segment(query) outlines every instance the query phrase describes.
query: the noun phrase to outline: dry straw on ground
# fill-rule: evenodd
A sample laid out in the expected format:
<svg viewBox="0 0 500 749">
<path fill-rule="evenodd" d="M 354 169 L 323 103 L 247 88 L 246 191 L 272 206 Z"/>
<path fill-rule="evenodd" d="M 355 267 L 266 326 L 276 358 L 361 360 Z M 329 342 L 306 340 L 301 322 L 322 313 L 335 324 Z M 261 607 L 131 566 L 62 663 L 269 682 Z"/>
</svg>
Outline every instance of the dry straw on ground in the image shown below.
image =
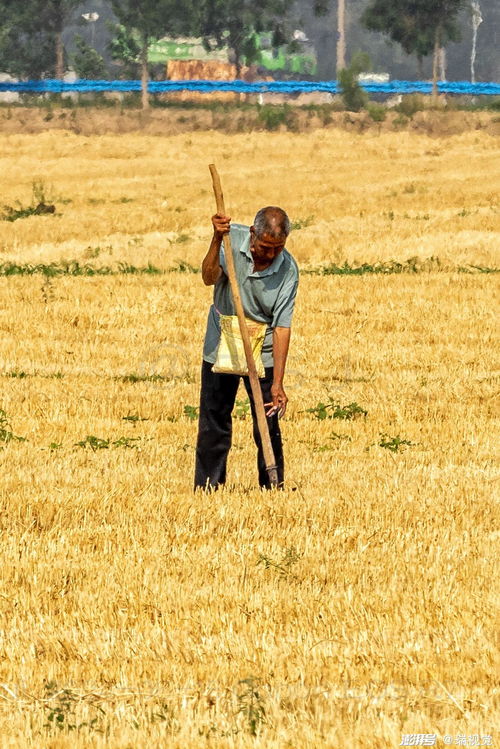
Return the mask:
<svg viewBox="0 0 500 749">
<path fill-rule="evenodd" d="M 0 729 L 2 746 L 23 747 L 393 747 L 409 732 L 445 735 L 491 735 L 499 719 L 495 617 L 497 612 L 495 426 L 498 374 L 494 367 L 497 274 L 456 272 L 458 266 L 497 266 L 500 179 L 498 144 L 488 135 L 472 133 L 440 141 L 403 133 L 376 137 L 321 131 L 309 135 L 257 134 L 226 137 L 207 132 L 168 138 L 134 136 L 85 138 L 62 132 L 0 138 L 1 203 L 28 205 L 32 180 L 43 180 L 57 214 L 0 222 L 0 262 L 21 265 L 69 261 L 116 268 L 119 262 L 178 269 L 168 274 L 46 277 L 42 275 L 0 277 L 0 408 L 7 414 L 0 427 L 2 563 L 0 577 Z M 250 421 L 242 402 L 235 417 L 229 488 L 211 497 L 193 496 L 191 489 L 202 336 L 211 293 L 185 263 L 198 267 L 207 245 L 213 202 L 207 164 L 217 163 L 233 219 L 248 222 L 263 203 L 283 204 L 297 226 L 288 244 L 304 270 L 333 262 L 356 263 L 436 257 L 425 273 L 351 276 L 302 275 L 294 325 L 287 384 L 291 403 L 283 426 L 289 488 L 278 494 L 257 491 Z M 330 398 L 342 406 L 357 402 L 368 414 L 355 419 L 319 419 L 313 409 Z"/>
</svg>

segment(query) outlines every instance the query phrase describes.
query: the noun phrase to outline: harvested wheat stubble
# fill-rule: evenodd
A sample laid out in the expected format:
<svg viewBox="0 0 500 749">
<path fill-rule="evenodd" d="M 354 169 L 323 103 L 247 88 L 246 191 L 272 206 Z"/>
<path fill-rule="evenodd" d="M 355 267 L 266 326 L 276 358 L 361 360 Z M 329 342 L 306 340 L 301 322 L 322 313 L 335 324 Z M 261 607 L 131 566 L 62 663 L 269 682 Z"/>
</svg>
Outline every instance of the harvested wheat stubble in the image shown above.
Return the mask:
<svg viewBox="0 0 500 749">
<path fill-rule="evenodd" d="M 495 618 L 497 609 L 495 422 L 498 379 L 493 353 L 498 345 L 493 302 L 499 275 L 450 272 L 460 265 L 498 266 L 498 153 L 493 139 L 476 133 L 440 141 L 404 134 L 363 138 L 332 131 L 310 135 L 255 135 L 226 138 L 208 133 L 165 139 L 140 136 L 86 138 L 51 134 L 2 137 L 0 181 L 4 203 L 29 202 L 32 180 L 43 175 L 59 214 L 0 223 L 1 262 L 33 265 L 74 261 L 104 268 L 124 263 L 139 267 L 199 267 L 207 242 L 213 201 L 206 164 L 214 159 L 223 175 L 228 206 L 234 219 L 250 222 L 256 206 L 281 203 L 300 227 L 288 244 L 303 267 L 439 257 L 442 264 L 414 274 L 302 275 L 286 382 L 291 407 L 283 424 L 289 488 L 275 496 L 257 491 L 250 419 L 242 406 L 235 422 L 229 475 L 232 486 L 203 501 L 191 492 L 201 348 L 210 290 L 191 272 L 79 276 L 12 275 L 0 278 L 0 410 L 0 522 L 3 552 L 0 579 L 0 730 L 2 746 L 73 747 L 396 747 L 405 733 L 490 736 L 499 719 Z M 336 418 L 316 418 L 329 398 L 340 405 Z M 354 404 L 367 411 L 366 417 L 338 418 Z"/>
</svg>

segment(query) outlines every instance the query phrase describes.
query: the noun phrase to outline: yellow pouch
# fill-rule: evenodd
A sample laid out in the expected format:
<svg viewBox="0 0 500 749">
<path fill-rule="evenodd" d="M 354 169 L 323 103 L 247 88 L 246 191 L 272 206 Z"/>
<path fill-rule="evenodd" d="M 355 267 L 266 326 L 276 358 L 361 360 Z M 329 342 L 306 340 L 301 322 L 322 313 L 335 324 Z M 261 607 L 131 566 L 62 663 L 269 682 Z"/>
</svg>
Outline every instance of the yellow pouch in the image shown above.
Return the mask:
<svg viewBox="0 0 500 749">
<path fill-rule="evenodd" d="M 248 375 L 248 369 L 240 330 L 237 316 L 225 315 L 220 314 L 221 337 L 217 351 L 216 361 L 212 368 L 212 372 L 231 374 Z M 265 371 L 261 356 L 262 349 L 268 324 L 246 319 L 249 336 L 258 376 L 261 378 L 265 376 Z"/>
</svg>

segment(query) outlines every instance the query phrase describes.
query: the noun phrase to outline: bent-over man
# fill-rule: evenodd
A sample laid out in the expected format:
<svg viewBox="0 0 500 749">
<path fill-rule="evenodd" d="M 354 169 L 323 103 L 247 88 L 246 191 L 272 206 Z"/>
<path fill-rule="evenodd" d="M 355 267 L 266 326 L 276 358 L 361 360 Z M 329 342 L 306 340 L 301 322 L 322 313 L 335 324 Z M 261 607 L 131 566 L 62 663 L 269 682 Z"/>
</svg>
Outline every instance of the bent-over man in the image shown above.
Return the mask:
<svg viewBox="0 0 500 749">
<path fill-rule="evenodd" d="M 195 488 L 214 489 L 226 482 L 226 465 L 232 437 L 232 413 L 241 375 L 212 372 L 221 336 L 220 315 L 236 315 L 234 307 L 224 253 L 223 236 L 229 232 L 234 256 L 235 270 L 245 315 L 249 319 L 267 325 L 261 353 L 265 374 L 260 380 L 270 436 L 278 471 L 278 484 L 282 489 L 284 481 L 284 463 L 281 434 L 278 420 L 285 412 L 288 400 L 283 384 L 290 338 L 292 317 L 298 284 L 298 266 L 284 246 L 290 230 L 290 222 L 286 213 L 279 207 L 269 206 L 259 210 L 251 227 L 230 223 L 230 218 L 217 214 L 211 218 L 214 232 L 207 254 L 202 263 L 202 277 L 205 285 L 215 285 L 213 301 L 209 311 L 203 353 L 198 437 L 196 451 Z M 260 487 L 270 488 L 249 379 L 246 375 L 243 380 L 250 400 L 253 422 L 253 433 L 258 452 L 257 460 Z"/>
</svg>

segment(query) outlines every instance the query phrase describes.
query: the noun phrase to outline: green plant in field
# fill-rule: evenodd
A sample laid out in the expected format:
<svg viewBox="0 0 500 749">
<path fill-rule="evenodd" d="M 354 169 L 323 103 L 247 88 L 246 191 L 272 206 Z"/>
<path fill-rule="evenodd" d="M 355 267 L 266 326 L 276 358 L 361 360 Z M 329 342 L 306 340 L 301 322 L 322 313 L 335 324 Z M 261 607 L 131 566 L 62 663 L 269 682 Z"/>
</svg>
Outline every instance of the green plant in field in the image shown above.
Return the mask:
<svg viewBox="0 0 500 749">
<path fill-rule="evenodd" d="M 335 449 L 334 443 L 340 441 L 351 441 L 351 437 L 346 434 L 340 434 L 333 432 L 328 438 L 330 442 L 313 448 L 313 452 L 321 452 L 330 451 Z"/>
<path fill-rule="evenodd" d="M 188 419 L 193 421 L 197 419 L 199 415 L 199 406 L 185 405 L 183 411 L 183 413 Z"/>
<path fill-rule="evenodd" d="M 280 578 L 287 578 L 291 576 L 291 568 L 301 559 L 302 555 L 297 552 L 296 548 L 292 546 L 293 547 L 287 547 L 281 559 L 277 561 L 267 555 L 260 553 L 256 565 L 263 565 L 266 570 L 271 569 L 275 570 Z"/>
<path fill-rule="evenodd" d="M 76 717 L 76 709 L 79 699 L 71 689 L 59 689 L 54 681 L 45 682 L 46 703 L 50 703 L 44 705 L 47 715 L 47 723 L 43 724 L 45 729 L 68 733 L 74 731 L 79 731 L 85 728 L 101 733 L 103 732 L 101 724 L 102 715 L 105 715 L 105 711 L 98 705 L 93 705 L 93 709 L 98 711 L 100 715 L 95 717 L 88 721 L 78 723 Z"/>
<path fill-rule="evenodd" d="M 416 443 L 412 443 L 412 442 L 406 439 L 402 439 L 399 435 L 394 437 L 390 437 L 384 433 L 380 433 L 380 440 L 378 444 L 381 447 L 389 450 L 392 452 L 398 452 L 404 446 L 415 446 Z"/>
<path fill-rule="evenodd" d="M 168 270 L 169 274 L 170 272 L 191 273 L 196 274 L 200 272 L 200 269 L 197 267 L 192 265 L 186 261 L 182 260 L 177 260 L 176 265 L 169 268 Z"/>
<path fill-rule="evenodd" d="M 259 122 L 269 131 L 276 131 L 281 125 L 285 125 L 292 129 L 294 128 L 294 121 L 293 114 L 289 105 L 285 103 L 281 105 L 271 104 L 265 104 L 257 108 Z"/>
<path fill-rule="evenodd" d="M 369 102 L 366 107 L 368 113 L 371 119 L 375 122 L 383 122 L 386 118 L 387 112 L 386 108 L 382 105 L 374 102 Z"/>
<path fill-rule="evenodd" d="M 395 261 L 388 261 L 373 263 L 364 263 L 360 265 L 351 265 L 346 261 L 341 265 L 334 263 L 316 268 L 306 269 L 300 271 L 306 275 L 349 275 L 382 274 L 417 273 L 441 269 L 441 263 L 438 257 L 432 256 L 422 261 L 417 257 L 412 257 L 403 262 Z M 394 212 L 390 212 L 386 215 L 390 220 L 394 219 Z"/>
<path fill-rule="evenodd" d="M 475 265 L 469 265 L 467 266 L 459 266 L 456 270 L 460 273 L 466 273 L 470 274 L 475 273 L 484 273 L 488 274 L 493 273 L 500 273 L 500 268 L 496 267 L 491 267 Z"/>
<path fill-rule="evenodd" d="M 411 119 L 416 112 L 424 110 L 425 108 L 424 100 L 422 96 L 418 94 L 412 94 L 403 96 L 401 101 L 395 108 L 397 112 L 406 117 Z"/>
<path fill-rule="evenodd" d="M 101 449 L 108 449 L 110 445 L 110 439 L 102 439 L 97 437 L 93 435 L 87 435 L 85 439 L 75 443 L 75 445 L 83 448 L 90 447 L 94 451 Z"/>
<path fill-rule="evenodd" d="M 113 447 L 137 448 L 138 446 L 136 443 L 141 440 L 141 437 L 122 437 L 116 440 L 111 443 Z"/>
<path fill-rule="evenodd" d="M 237 712 L 243 715 L 245 719 L 248 731 L 252 737 L 257 736 L 259 726 L 266 722 L 266 713 L 263 699 L 260 693 L 258 680 L 253 677 L 250 677 L 239 681 L 240 689 L 237 694 L 238 708 Z"/>
<path fill-rule="evenodd" d="M 62 443 L 51 442 L 49 445 L 49 449 L 52 451 L 62 448 Z"/>
<path fill-rule="evenodd" d="M 62 261 L 58 263 L 42 264 L 33 265 L 27 264 L 4 263 L 0 265 L 0 276 L 27 275 L 41 274 L 47 277 L 53 277 L 65 275 L 72 276 L 93 276 L 110 275 L 133 274 L 162 274 L 165 272 L 149 263 L 143 267 L 138 267 L 124 263 L 118 263 L 116 267 L 106 266 L 97 267 L 87 264 L 81 264 L 77 261 Z"/>
<path fill-rule="evenodd" d="M 26 438 L 16 435 L 12 432 L 8 417 L 6 413 L 3 409 L 0 409 L 0 442 L 5 444 L 13 441 L 22 442 L 26 441 Z M 4 446 L 0 446 L 0 450 L 1 448 Z"/>
<path fill-rule="evenodd" d="M 398 114 L 398 116 L 397 117 L 393 119 L 392 124 L 394 128 L 403 127 L 407 125 L 409 121 L 408 117 L 407 117 L 403 114 Z"/>
<path fill-rule="evenodd" d="M 130 414 L 130 413 L 123 417 L 122 416 L 122 420 L 125 420 L 135 424 L 140 421 L 147 421 L 148 419 L 149 418 L 140 417 L 139 415 L 135 414 Z"/>
<path fill-rule="evenodd" d="M 30 376 L 27 372 L 20 370 L 13 370 L 4 374 L 4 376 L 14 378 L 24 379 Z"/>
<path fill-rule="evenodd" d="M 311 413 L 319 420 L 331 419 L 352 420 L 362 416 L 366 417 L 368 412 L 355 402 L 343 406 L 337 401 L 330 396 L 327 403 L 320 402 L 314 407 L 307 409 L 300 413 Z"/>
<path fill-rule="evenodd" d="M 113 441 L 110 439 L 102 439 L 92 435 L 87 435 L 85 439 L 75 443 L 75 445 L 83 448 L 90 447 L 94 452 L 100 449 L 108 449 L 111 447 L 116 447 L 137 448 L 137 442 L 142 439 L 139 437 L 122 437 Z"/>
<path fill-rule="evenodd" d="M 167 381 L 170 379 L 163 375 L 157 373 L 149 374 L 142 374 L 132 373 L 130 374 L 116 377 L 115 379 L 125 383 L 152 382 L 162 382 Z"/>
<path fill-rule="evenodd" d="M 304 219 L 298 219 L 291 222 L 290 230 L 299 230 L 307 227 L 311 225 L 314 221 L 314 217 L 315 216 L 311 215 Z"/>
<path fill-rule="evenodd" d="M 32 201 L 29 206 L 23 207 L 19 201 L 17 201 L 17 208 L 6 205 L 4 207 L 4 212 L 1 218 L 6 221 L 13 222 L 19 219 L 35 215 L 47 215 L 54 214 L 56 210 L 55 206 L 51 201 L 53 200 L 46 195 L 46 188 L 43 182 L 34 180 L 32 184 Z"/>
<path fill-rule="evenodd" d="M 175 240 L 175 243 L 180 244 L 190 241 L 191 238 L 189 234 L 179 233 Z"/>
<path fill-rule="evenodd" d="M 234 409 L 232 414 L 234 418 L 241 420 L 245 420 L 247 416 L 250 412 L 250 402 L 248 398 L 243 400 L 236 400 Z"/>
</svg>

